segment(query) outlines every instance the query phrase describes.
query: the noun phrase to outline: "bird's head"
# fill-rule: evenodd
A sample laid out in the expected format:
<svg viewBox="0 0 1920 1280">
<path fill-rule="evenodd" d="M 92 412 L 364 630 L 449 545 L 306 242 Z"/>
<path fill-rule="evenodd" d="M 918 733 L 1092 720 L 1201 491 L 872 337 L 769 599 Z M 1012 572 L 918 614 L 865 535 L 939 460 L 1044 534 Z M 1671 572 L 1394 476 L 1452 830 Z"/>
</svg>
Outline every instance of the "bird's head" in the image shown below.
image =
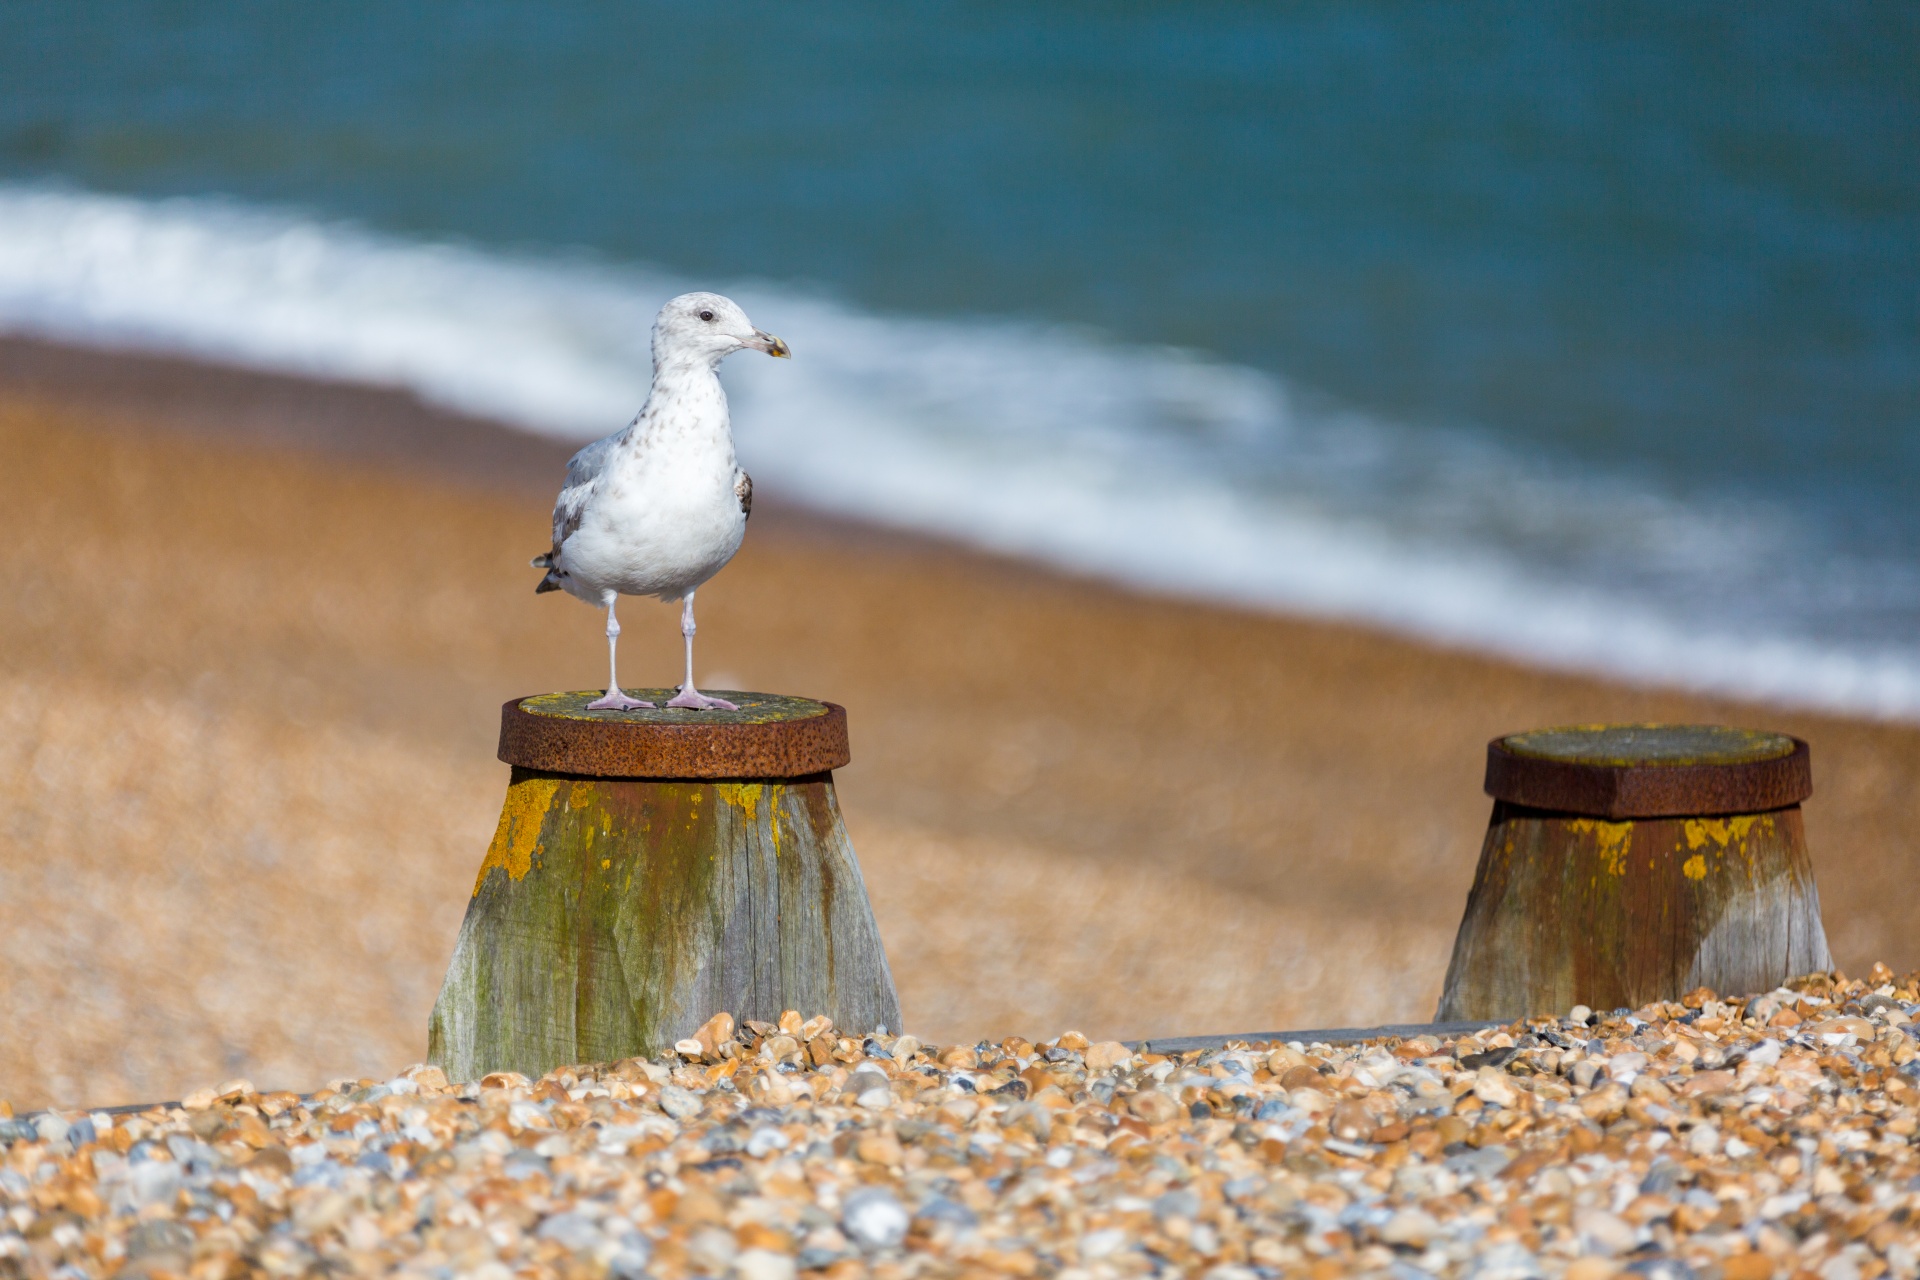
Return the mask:
<svg viewBox="0 0 1920 1280">
<path fill-rule="evenodd" d="M 750 349 L 778 357 L 787 357 L 790 351 L 782 340 L 754 327 L 740 307 L 730 299 L 711 292 L 692 292 L 670 299 L 659 312 L 654 325 L 652 342 L 655 367 L 684 362 L 702 362 L 712 367 L 734 352 Z"/>
</svg>

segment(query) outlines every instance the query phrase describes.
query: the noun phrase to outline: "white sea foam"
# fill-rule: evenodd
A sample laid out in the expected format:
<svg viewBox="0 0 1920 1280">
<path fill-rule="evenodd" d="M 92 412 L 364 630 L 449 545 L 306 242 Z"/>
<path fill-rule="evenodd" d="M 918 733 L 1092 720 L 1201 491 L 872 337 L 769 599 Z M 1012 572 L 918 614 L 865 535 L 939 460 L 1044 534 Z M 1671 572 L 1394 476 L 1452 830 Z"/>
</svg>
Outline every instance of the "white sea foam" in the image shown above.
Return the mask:
<svg viewBox="0 0 1920 1280">
<path fill-rule="evenodd" d="M 1666 496 L 1644 484 L 1531 462 L 1467 432 L 1399 428 L 1304 400 L 1278 378 L 1183 352 L 1115 344 L 1085 333 L 1022 324 L 885 317 L 779 287 L 700 281 L 726 289 L 796 349 L 794 362 L 734 361 L 727 366 L 743 456 L 765 492 L 1159 590 L 1380 624 L 1415 635 L 1553 665 L 1857 713 L 1920 719 L 1920 650 L 1907 603 L 1920 598 L 1913 566 L 1817 558 L 1818 534 L 1790 512 Z M 429 400 L 545 434 L 585 440 L 626 422 L 646 393 L 648 324 L 660 301 L 690 284 L 653 269 L 399 239 L 341 224 L 211 200 L 140 200 L 64 190 L 0 186 L 0 328 L 93 344 L 182 353 L 269 369 L 408 387 Z"/>
</svg>

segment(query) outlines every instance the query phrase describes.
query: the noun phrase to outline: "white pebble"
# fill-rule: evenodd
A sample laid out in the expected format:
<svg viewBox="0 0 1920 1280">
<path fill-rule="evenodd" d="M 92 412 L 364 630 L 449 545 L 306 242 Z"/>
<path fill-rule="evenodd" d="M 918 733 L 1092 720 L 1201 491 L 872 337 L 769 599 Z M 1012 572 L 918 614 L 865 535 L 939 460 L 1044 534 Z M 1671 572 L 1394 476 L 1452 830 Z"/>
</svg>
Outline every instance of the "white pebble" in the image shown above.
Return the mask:
<svg viewBox="0 0 1920 1280">
<path fill-rule="evenodd" d="M 875 1249 L 896 1247 L 904 1238 L 911 1223 L 907 1212 L 890 1191 L 880 1187 L 867 1187 L 847 1195 L 844 1203 L 843 1224 L 848 1235 L 863 1246 Z"/>
<path fill-rule="evenodd" d="M 733 1268 L 738 1280 L 792 1280 L 796 1273 L 794 1260 L 785 1254 L 765 1249 L 755 1248 L 743 1251 L 734 1259 Z"/>
</svg>

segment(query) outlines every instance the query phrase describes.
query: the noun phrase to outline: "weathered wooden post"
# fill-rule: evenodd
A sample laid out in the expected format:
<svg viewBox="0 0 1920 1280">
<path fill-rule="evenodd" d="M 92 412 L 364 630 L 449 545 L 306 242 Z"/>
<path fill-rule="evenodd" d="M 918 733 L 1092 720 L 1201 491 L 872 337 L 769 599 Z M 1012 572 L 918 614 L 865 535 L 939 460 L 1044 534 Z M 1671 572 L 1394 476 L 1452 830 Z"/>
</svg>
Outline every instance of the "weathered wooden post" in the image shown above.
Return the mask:
<svg viewBox="0 0 1920 1280">
<path fill-rule="evenodd" d="M 1724 993 L 1766 991 L 1795 975 L 1831 967 L 1799 805 L 1812 791 L 1808 745 L 1786 735 L 1716 726 L 1622 725 L 1555 729 L 1511 735 L 1489 743 L 1485 789 L 1496 800 L 1437 1014 L 1442 1021 L 1562 1014 L 1576 1003 L 1605 1010 L 1676 998 L 1703 985 Z"/>
<path fill-rule="evenodd" d="M 508 1069 L 536 1077 L 556 1066 L 662 1052 L 718 1011 L 774 1022 L 785 1009 L 828 1015 L 846 1032 L 899 1025 L 898 1001 L 861 875 L 837 806 L 831 771 L 850 760 L 844 709 L 801 698 L 727 691 L 739 711 L 586 711 L 591 692 L 533 696 L 504 704 L 499 758 L 514 767 L 497 831 L 485 857 L 431 1021 L 429 1059 L 458 1081 Z M 637 695 L 663 704 L 674 691 L 650 690 Z"/>
</svg>

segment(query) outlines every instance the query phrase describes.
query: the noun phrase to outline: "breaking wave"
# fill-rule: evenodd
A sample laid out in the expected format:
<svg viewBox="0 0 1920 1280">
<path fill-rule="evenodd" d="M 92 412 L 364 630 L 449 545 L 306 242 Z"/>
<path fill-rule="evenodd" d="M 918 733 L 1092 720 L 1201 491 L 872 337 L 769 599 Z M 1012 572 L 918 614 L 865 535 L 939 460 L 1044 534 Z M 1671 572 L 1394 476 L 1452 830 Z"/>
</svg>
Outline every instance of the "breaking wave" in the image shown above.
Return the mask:
<svg viewBox="0 0 1920 1280">
<path fill-rule="evenodd" d="M 1277 377 L 1187 351 L 1115 343 L 1090 332 L 1013 322 L 885 316 L 775 284 L 699 281 L 726 290 L 795 349 L 793 362 L 733 361 L 726 366 L 741 454 L 764 490 L 831 512 L 898 525 L 1155 590 L 1382 625 L 1415 636 L 1565 668 L 1853 713 L 1920 718 L 1920 574 L 1912 564 L 1834 554 L 1809 514 L 1733 496 L 1678 495 L 1632 476 L 1528 457 L 1470 431 L 1389 423 L 1323 400 Z M 646 392 L 648 327 L 661 300 L 696 283 L 653 269 L 572 256 L 410 240 L 316 218 L 211 199 L 146 200 L 40 187 L 0 187 L 0 329 L 95 345 L 176 353 L 270 370 L 404 387 L 435 403 L 547 435 L 583 441 L 627 422 Z"/>
</svg>

